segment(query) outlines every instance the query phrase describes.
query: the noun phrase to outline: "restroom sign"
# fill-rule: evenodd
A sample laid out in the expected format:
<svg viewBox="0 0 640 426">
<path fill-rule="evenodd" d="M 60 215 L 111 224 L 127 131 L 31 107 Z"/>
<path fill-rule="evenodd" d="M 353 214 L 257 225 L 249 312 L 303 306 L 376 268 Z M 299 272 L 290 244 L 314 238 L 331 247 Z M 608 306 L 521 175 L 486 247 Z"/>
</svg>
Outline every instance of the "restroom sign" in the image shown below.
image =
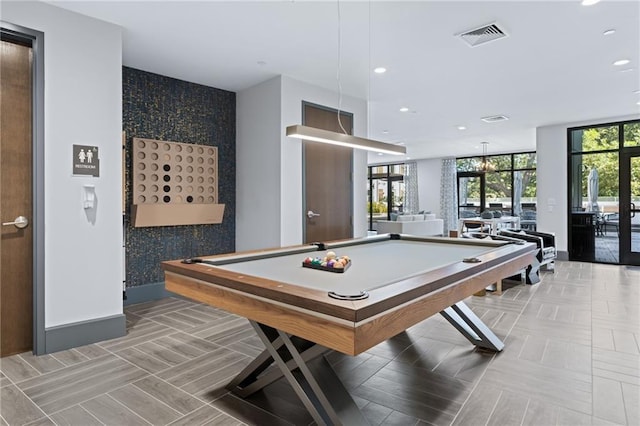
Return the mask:
<svg viewBox="0 0 640 426">
<path fill-rule="evenodd" d="M 73 145 L 73 172 L 72 170 L 73 175 L 88 175 L 90 176 L 99 177 L 100 165 L 98 154 L 98 147 L 96 146 Z"/>
</svg>

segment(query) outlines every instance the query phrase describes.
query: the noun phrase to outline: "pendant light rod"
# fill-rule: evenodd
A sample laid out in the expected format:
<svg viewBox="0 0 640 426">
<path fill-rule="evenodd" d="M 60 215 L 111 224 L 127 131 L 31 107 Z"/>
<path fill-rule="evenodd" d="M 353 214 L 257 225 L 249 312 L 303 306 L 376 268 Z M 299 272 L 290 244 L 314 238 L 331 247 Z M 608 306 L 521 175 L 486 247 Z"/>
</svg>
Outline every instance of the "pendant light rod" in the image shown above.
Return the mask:
<svg viewBox="0 0 640 426">
<path fill-rule="evenodd" d="M 406 146 L 395 145 L 370 139 L 361 138 L 356 136 L 329 131 L 307 126 L 299 125 L 294 125 L 286 127 L 286 135 L 289 137 L 336 145 L 394 155 L 402 155 L 406 154 Z"/>
</svg>

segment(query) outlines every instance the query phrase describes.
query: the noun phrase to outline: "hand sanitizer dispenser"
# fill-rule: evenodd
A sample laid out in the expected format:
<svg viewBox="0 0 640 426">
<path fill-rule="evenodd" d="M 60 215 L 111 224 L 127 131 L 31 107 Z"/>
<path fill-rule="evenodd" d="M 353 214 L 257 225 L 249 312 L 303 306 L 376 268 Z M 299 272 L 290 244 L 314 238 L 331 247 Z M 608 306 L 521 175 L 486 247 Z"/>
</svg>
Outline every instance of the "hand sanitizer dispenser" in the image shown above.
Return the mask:
<svg viewBox="0 0 640 426">
<path fill-rule="evenodd" d="M 84 209 L 91 209 L 95 207 L 95 186 L 93 185 L 84 185 L 83 188 L 83 205 Z"/>
</svg>

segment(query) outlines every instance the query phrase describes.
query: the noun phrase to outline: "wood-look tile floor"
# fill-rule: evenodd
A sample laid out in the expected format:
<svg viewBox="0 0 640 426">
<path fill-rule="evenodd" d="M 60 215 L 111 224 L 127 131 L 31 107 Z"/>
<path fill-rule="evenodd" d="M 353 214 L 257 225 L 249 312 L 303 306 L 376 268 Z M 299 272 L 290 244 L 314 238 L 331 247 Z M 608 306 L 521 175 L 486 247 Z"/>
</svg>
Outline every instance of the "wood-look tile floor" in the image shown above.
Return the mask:
<svg viewBox="0 0 640 426">
<path fill-rule="evenodd" d="M 468 304 L 507 344 L 499 355 L 477 350 L 440 316 L 435 316 L 355 358 L 332 352 L 328 357 L 371 425 L 640 425 L 640 268 L 558 261 L 555 273 L 543 273 L 543 282 L 534 286 L 508 284 L 502 296 L 469 297 Z M 246 320 L 207 306 L 175 298 L 126 307 L 128 333 L 125 337 L 43 356 L 25 353 L 0 360 L 0 425 L 32 425 L 307 425 L 313 422 L 287 383 L 280 380 L 246 401 L 226 392 L 224 385 L 263 348 Z"/>
</svg>

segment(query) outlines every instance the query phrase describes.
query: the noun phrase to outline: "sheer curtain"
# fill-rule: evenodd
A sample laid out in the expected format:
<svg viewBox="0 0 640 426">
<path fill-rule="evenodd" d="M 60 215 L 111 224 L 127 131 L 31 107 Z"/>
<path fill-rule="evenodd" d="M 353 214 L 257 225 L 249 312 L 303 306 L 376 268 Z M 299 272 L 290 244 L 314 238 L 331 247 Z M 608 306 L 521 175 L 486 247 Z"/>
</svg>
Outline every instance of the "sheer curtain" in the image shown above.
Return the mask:
<svg viewBox="0 0 640 426">
<path fill-rule="evenodd" d="M 417 163 L 414 161 L 405 163 L 404 174 L 405 195 L 404 196 L 404 210 L 405 214 L 411 214 L 418 213 L 419 209 L 418 179 L 417 176 Z"/>
<path fill-rule="evenodd" d="M 457 229 L 458 216 L 457 211 L 458 204 L 457 197 L 457 178 L 456 159 L 454 158 L 442 159 L 441 180 L 440 203 L 440 215 L 444 222 L 444 229 L 445 235 L 448 235 L 448 231 Z"/>
</svg>

